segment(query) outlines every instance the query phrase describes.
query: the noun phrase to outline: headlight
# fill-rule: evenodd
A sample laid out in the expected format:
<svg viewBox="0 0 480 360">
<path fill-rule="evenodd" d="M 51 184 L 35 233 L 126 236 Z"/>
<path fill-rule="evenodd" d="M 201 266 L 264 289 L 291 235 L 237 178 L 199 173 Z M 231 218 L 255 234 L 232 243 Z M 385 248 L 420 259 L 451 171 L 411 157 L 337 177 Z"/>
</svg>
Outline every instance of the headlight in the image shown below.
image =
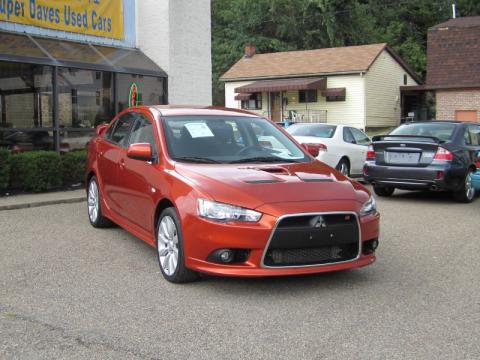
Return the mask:
<svg viewBox="0 0 480 360">
<path fill-rule="evenodd" d="M 223 221 L 234 221 L 255 222 L 259 221 L 262 215 L 261 213 L 256 211 L 235 206 L 216 202 L 204 199 L 198 199 L 198 204 L 197 208 L 199 216 L 214 220 Z"/>
<path fill-rule="evenodd" d="M 375 213 L 376 211 L 376 201 L 374 197 L 372 196 L 370 196 L 370 197 L 363 205 L 360 211 L 360 215 L 363 216 L 364 216 Z"/>
</svg>

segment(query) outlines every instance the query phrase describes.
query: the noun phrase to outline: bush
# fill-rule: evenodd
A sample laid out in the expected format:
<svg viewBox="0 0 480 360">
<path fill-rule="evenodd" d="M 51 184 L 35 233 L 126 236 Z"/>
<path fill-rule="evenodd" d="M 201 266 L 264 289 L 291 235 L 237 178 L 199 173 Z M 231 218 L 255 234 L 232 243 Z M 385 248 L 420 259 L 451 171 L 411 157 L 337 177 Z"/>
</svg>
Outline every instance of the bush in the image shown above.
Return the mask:
<svg viewBox="0 0 480 360">
<path fill-rule="evenodd" d="M 83 182 L 85 173 L 87 154 L 86 150 L 79 150 L 64 154 L 62 157 L 62 161 L 63 183 L 66 185 L 70 185 Z"/>
<path fill-rule="evenodd" d="M 10 153 L 8 150 L 4 149 L 0 149 L 0 191 L 2 191 L 7 189 L 9 185 L 10 173 Z"/>
<path fill-rule="evenodd" d="M 62 172 L 60 155 L 56 152 L 50 151 L 31 151 L 19 154 L 12 155 L 10 159 L 11 167 L 11 172 L 10 181 L 12 188 L 28 191 L 39 192 L 56 189 L 62 185 Z"/>
</svg>

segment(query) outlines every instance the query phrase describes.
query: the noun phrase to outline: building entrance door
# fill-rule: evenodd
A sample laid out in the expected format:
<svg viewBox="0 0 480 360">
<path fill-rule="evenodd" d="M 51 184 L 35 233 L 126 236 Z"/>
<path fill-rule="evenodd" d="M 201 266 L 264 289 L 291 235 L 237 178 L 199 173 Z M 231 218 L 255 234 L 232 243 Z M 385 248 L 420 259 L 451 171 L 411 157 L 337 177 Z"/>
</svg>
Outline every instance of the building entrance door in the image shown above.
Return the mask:
<svg viewBox="0 0 480 360">
<path fill-rule="evenodd" d="M 478 115 L 476 110 L 456 110 L 455 113 L 455 120 L 458 121 L 477 122 L 478 116 L 477 118 Z"/>
<path fill-rule="evenodd" d="M 271 120 L 277 122 L 281 121 L 282 115 L 281 117 L 282 105 L 281 93 L 279 92 L 272 92 L 271 94 L 270 92 L 271 106 Z"/>
</svg>

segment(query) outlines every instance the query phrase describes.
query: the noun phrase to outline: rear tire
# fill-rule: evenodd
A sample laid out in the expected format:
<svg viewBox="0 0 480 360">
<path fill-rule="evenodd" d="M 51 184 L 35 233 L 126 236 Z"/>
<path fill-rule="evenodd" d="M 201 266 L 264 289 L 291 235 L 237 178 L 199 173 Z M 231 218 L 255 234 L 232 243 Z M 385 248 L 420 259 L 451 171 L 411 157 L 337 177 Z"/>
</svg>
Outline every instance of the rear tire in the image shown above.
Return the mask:
<svg viewBox="0 0 480 360">
<path fill-rule="evenodd" d="M 473 186 L 472 181 L 472 177 L 473 171 L 469 170 L 462 184 L 461 188 L 453 193 L 453 196 L 456 201 L 463 203 L 470 203 L 474 200 L 475 196 L 475 189 Z"/>
<path fill-rule="evenodd" d="M 162 211 L 157 222 L 156 234 L 157 256 L 159 264 L 163 277 L 168 281 L 174 283 L 185 283 L 194 281 L 198 279 L 198 274 L 185 267 L 185 259 L 183 243 L 183 235 L 178 215 L 174 207 L 170 207 Z"/>
<path fill-rule="evenodd" d="M 350 165 L 347 159 L 343 158 L 339 161 L 339 162 L 336 167 L 336 171 L 337 170 L 343 174 L 345 176 L 349 177 L 350 175 Z"/>
<path fill-rule="evenodd" d="M 388 197 L 392 196 L 395 190 L 395 188 L 394 187 L 386 186 L 374 186 L 373 188 L 376 195 L 380 196 L 381 197 Z"/>
</svg>

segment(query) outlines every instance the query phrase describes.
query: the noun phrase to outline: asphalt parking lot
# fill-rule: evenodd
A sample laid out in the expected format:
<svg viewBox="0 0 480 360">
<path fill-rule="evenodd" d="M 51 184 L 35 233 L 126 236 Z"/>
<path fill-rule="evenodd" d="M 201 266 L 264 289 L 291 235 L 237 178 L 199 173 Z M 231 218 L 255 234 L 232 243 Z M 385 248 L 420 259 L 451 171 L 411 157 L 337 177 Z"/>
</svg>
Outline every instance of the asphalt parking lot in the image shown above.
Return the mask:
<svg viewBox="0 0 480 360">
<path fill-rule="evenodd" d="M 454 203 L 444 194 L 402 193 L 392 198 L 379 200 L 379 208 L 382 213 L 382 233 L 377 262 L 372 266 L 350 271 L 301 277 L 242 279 L 207 277 L 193 284 L 172 285 L 162 279 L 153 249 L 119 228 L 97 230 L 89 226 L 84 204 L 69 204 L 0 212 L 0 359 L 437 359 L 480 359 L 480 263 L 478 259 L 480 251 L 479 230 L 480 199 L 468 205 Z"/>
</svg>

